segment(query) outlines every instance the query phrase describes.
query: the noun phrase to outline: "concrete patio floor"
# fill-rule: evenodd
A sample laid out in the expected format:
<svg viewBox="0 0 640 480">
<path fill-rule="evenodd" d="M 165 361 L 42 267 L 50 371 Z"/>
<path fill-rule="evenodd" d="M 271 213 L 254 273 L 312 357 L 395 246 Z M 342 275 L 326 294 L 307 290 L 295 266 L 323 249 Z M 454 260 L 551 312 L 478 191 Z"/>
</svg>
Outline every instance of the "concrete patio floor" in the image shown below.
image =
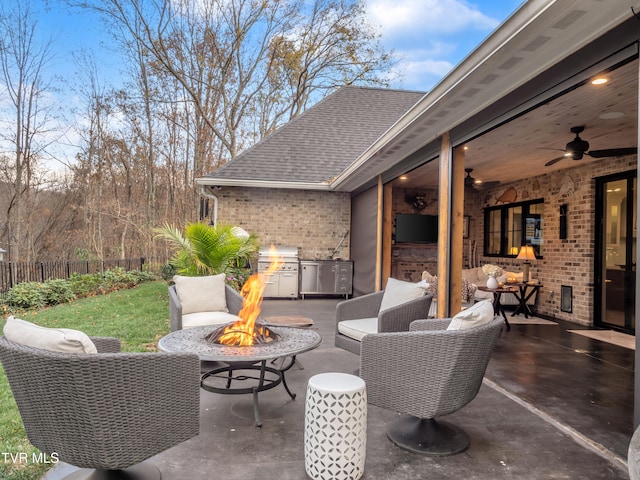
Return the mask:
<svg viewBox="0 0 640 480">
<path fill-rule="evenodd" d="M 576 325 L 563 323 L 555 325 L 512 325 L 511 331 L 502 330 L 479 395 L 470 404 L 446 419 L 463 427 L 471 437 L 470 449 L 460 454 L 448 457 L 430 457 L 413 454 L 395 447 L 385 436 L 386 425 L 396 417 L 395 413 L 369 405 L 365 479 L 627 479 L 626 452 L 632 432 L 634 351 L 567 332 Z M 266 300 L 263 305 L 263 315 L 304 315 L 314 319 L 316 328 L 323 338 L 321 347 L 298 356 L 304 369 L 292 368 L 286 375 L 289 386 L 299 396 L 292 401 L 281 386 L 259 394 L 263 428 L 254 427 L 251 395 L 220 395 L 201 391 L 201 435 L 150 459 L 168 480 L 224 479 L 229 480 L 306 480 L 303 448 L 305 392 L 307 380 L 315 374 L 331 371 L 353 373 L 358 369 L 358 357 L 335 347 L 333 340 L 336 299 L 308 299 L 302 300 Z M 61 463 L 43 478 L 57 480 L 74 469 Z"/>
</svg>

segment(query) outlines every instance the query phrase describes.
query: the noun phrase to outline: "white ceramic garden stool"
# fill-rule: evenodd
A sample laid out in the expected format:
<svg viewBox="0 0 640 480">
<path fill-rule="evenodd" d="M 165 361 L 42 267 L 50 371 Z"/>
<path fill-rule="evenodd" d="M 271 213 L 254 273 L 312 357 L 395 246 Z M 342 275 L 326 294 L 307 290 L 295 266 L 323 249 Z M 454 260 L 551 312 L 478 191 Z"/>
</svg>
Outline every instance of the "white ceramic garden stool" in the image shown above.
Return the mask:
<svg viewBox="0 0 640 480">
<path fill-rule="evenodd" d="M 304 441 L 305 467 L 307 474 L 315 480 L 356 480 L 361 478 L 364 472 L 366 444 L 367 402 L 365 382 L 357 376 L 341 373 L 322 373 L 310 378 L 306 392 Z"/>
</svg>

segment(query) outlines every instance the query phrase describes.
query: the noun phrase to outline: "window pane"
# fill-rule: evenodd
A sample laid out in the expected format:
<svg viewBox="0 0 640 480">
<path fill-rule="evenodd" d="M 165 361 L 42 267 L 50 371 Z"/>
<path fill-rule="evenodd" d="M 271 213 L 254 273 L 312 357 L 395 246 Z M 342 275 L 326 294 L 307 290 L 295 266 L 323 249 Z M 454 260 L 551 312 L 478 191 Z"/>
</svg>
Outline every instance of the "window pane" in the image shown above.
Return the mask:
<svg viewBox="0 0 640 480">
<path fill-rule="evenodd" d="M 525 244 L 533 245 L 536 256 L 542 256 L 543 234 L 543 218 L 542 213 L 544 204 L 533 204 L 529 206 L 529 213 L 526 219 L 526 231 Z"/>
<path fill-rule="evenodd" d="M 516 254 L 522 244 L 522 206 L 508 208 L 508 238 L 507 251 L 503 254 Z"/>
<path fill-rule="evenodd" d="M 494 210 L 489 213 L 488 243 L 488 254 L 500 254 L 501 224 L 501 210 Z"/>
</svg>

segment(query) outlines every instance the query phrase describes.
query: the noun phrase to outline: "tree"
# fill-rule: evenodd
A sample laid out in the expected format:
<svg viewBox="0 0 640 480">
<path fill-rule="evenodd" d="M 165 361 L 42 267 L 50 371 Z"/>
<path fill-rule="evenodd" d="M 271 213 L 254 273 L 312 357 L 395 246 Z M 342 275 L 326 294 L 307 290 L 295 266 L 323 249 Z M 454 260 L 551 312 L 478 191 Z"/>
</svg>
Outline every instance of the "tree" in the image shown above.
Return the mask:
<svg viewBox="0 0 640 480">
<path fill-rule="evenodd" d="M 1 129 L 4 143 L 10 145 L 13 151 L 12 159 L 6 170 L 8 178 L 12 185 L 12 195 L 8 203 L 4 228 L 9 242 L 14 238 L 11 254 L 13 260 L 20 260 L 25 252 L 29 257 L 33 249 L 33 242 L 29 235 L 32 231 L 29 224 L 31 219 L 27 212 L 28 205 L 33 202 L 34 183 L 38 181 L 38 162 L 47 145 L 49 133 L 48 124 L 51 119 L 50 106 L 45 105 L 45 97 L 50 84 L 45 81 L 44 72 L 48 62 L 52 59 L 51 42 L 38 42 L 37 37 L 38 22 L 30 7 L 29 2 L 1 3 L 0 8 L 0 65 L 2 77 L 2 96 L 8 100 L 5 118 L 10 125 L 7 129 Z"/>
<path fill-rule="evenodd" d="M 248 0 L 159 0 L 149 3 L 142 0 L 85 0 L 78 4 L 102 13 L 107 21 L 128 33 L 129 38 L 150 56 L 158 70 L 176 79 L 183 88 L 187 99 L 193 104 L 197 127 L 193 174 L 200 175 L 233 157 L 242 149 L 302 112 L 317 92 L 326 92 L 344 84 L 386 84 L 380 77 L 391 66 L 391 56 L 381 49 L 376 31 L 366 22 L 363 2 L 314 0 L 311 5 L 301 0 L 286 2 L 275 0 L 254 1 Z M 218 159 L 207 158 L 208 152 L 218 152 L 213 141 L 221 146 L 222 151 Z"/>
</svg>

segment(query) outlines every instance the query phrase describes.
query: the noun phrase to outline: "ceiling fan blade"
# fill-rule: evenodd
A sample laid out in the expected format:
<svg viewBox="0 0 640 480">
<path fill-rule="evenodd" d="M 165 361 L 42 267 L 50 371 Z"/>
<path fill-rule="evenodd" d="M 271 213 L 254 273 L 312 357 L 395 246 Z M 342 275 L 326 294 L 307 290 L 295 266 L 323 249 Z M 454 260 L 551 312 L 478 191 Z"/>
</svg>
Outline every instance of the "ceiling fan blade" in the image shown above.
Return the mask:
<svg viewBox="0 0 640 480">
<path fill-rule="evenodd" d="M 627 148 L 604 149 L 602 150 L 592 150 L 586 153 L 588 155 L 594 158 L 598 158 L 619 156 L 628 155 L 637 153 L 637 147 L 629 147 Z"/>
<path fill-rule="evenodd" d="M 545 166 L 551 166 L 563 159 L 567 158 L 566 156 L 562 156 L 551 160 L 546 163 L 545 162 Z"/>
<path fill-rule="evenodd" d="M 486 182 L 477 182 L 476 185 L 477 187 L 484 188 L 489 188 L 494 187 L 500 184 L 500 181 L 488 181 Z"/>
</svg>

